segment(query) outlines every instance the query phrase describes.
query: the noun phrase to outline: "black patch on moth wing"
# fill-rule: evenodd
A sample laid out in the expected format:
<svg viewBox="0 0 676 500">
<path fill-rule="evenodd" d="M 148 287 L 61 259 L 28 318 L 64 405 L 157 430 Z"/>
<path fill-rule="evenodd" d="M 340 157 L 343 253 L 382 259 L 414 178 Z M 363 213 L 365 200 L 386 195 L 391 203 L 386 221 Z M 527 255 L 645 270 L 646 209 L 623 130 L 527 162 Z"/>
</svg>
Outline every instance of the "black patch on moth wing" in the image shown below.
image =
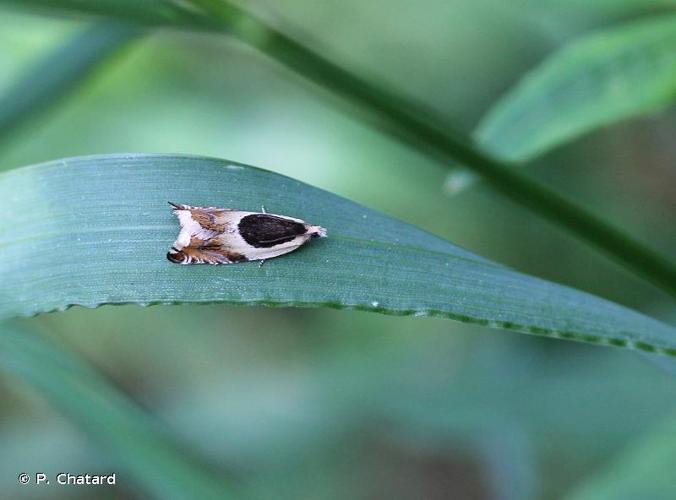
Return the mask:
<svg viewBox="0 0 676 500">
<path fill-rule="evenodd" d="M 268 214 L 253 214 L 242 217 L 238 225 L 239 232 L 243 239 L 250 245 L 257 248 L 268 248 L 273 246 L 291 241 L 298 236 L 305 234 L 307 230 L 305 225 L 298 222 Z"/>
</svg>

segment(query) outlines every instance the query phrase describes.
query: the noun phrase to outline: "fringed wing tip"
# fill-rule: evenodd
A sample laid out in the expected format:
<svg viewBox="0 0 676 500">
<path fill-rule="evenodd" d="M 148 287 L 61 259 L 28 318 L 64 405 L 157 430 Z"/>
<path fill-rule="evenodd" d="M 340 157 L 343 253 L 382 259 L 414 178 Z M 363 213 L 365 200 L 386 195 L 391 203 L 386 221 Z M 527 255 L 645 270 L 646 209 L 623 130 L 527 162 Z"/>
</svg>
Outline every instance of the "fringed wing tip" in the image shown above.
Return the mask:
<svg viewBox="0 0 676 500">
<path fill-rule="evenodd" d="M 174 208 L 171 209 L 175 211 L 178 210 L 185 210 L 189 208 L 187 205 L 176 203 L 169 201 L 168 200 L 168 204 Z"/>
<path fill-rule="evenodd" d="M 178 264 L 210 264 L 214 265 L 221 264 L 231 264 L 250 260 L 243 255 L 235 252 L 220 248 L 216 249 L 210 249 L 185 247 L 179 250 L 173 246 L 166 256 L 170 262 Z"/>
</svg>

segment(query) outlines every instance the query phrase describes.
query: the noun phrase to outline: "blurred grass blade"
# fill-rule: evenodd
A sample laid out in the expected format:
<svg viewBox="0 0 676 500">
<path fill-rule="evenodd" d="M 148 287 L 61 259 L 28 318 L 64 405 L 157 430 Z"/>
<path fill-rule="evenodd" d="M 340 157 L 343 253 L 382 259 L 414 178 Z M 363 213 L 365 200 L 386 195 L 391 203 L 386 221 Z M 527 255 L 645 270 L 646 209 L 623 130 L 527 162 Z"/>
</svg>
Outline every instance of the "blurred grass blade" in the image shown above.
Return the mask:
<svg viewBox="0 0 676 500">
<path fill-rule="evenodd" d="M 676 492 L 676 430 L 676 417 L 672 419 L 642 438 L 601 471 L 585 481 L 568 496 L 566 500 L 632 500 L 636 499 L 667 500 L 673 499 Z"/>
<path fill-rule="evenodd" d="M 281 306 L 322 306 L 360 309 L 391 314 L 432 315 L 493 327 L 568 339 L 630 347 L 676 355 L 676 329 L 622 307 L 584 293 L 518 273 L 470 253 L 432 235 L 331 194 L 271 172 L 216 159 L 169 155 L 105 155 L 61 160 L 0 173 L 0 195 L 5 207 L 0 227 L 0 318 L 41 313 L 77 304 L 92 308 L 101 304 L 132 303 L 140 304 L 216 302 Z M 167 200 L 194 205 L 233 207 L 257 211 L 263 202 L 269 211 L 295 216 L 327 228 L 329 238 L 314 241 L 299 250 L 260 267 L 255 263 L 221 266 L 182 266 L 169 263 L 164 256 L 178 233 L 178 225 L 167 204 Z"/>
<path fill-rule="evenodd" d="M 482 148 L 500 158 L 511 161 L 528 161 L 558 146 L 600 127 L 626 119 L 656 112 L 672 104 L 676 97 L 676 14 L 631 23 L 622 27 L 605 30 L 577 41 L 555 53 L 525 77 L 490 109 L 477 128 L 476 139 Z M 447 191 L 453 194 L 471 185 L 478 177 L 465 169 L 450 174 L 446 183 Z"/>
<path fill-rule="evenodd" d="M 30 383 L 47 399 L 116 459 L 120 469 L 116 471 L 119 485 L 130 476 L 155 497 L 175 499 L 192 498 L 232 498 L 224 480 L 209 472 L 205 465 L 195 460 L 165 432 L 157 422 L 120 392 L 90 365 L 47 338 L 5 323 L 0 326 L 0 369 Z M 92 473 L 104 471 L 86 471 Z"/>
<path fill-rule="evenodd" d="M 73 91 L 79 84 L 141 33 L 139 28 L 117 22 L 101 22 L 77 34 L 50 53 L 46 55 L 17 80 L 0 98 L 0 141 L 4 140 L 29 119 L 34 117 L 56 103 L 68 93 Z"/>
<path fill-rule="evenodd" d="M 470 167 L 496 189 L 514 201 L 532 210 L 602 250 L 625 266 L 676 297 L 676 264 L 550 188 L 515 171 L 515 165 L 496 159 L 474 146 L 471 140 L 451 130 L 435 113 L 348 71 L 271 27 L 234 4 L 223 0 L 190 0 L 176 5 L 184 9 L 183 25 L 188 28 L 227 32 L 259 50 L 310 80 L 344 98 L 361 117 L 365 117 L 385 131 L 416 146 L 422 151 L 446 162 L 461 163 Z M 50 1 L 48 6 L 60 9 L 81 9 L 87 12 L 121 16 L 120 10 L 108 1 L 77 2 L 77 1 Z M 147 11 L 136 20 L 147 22 Z M 47 4 L 41 0 L 30 0 L 29 4 Z M 155 22 L 162 22 L 159 12 Z M 129 0 L 120 3 L 127 6 Z"/>
<path fill-rule="evenodd" d="M 108 16 L 131 22 L 152 25 L 180 24 L 187 22 L 189 10 L 185 8 L 190 4 L 186 2 L 181 4 L 180 0 L 176 1 L 169 0 L 31 0 L 1 0 L 5 3 L 22 8 L 37 8 L 49 12 L 56 8 L 63 11 L 75 14 L 86 13 Z"/>
<path fill-rule="evenodd" d="M 566 15 L 576 14 L 580 17 L 592 17 L 599 16 L 603 18 L 610 16 L 627 16 L 633 14 L 644 12 L 657 12 L 676 7 L 676 0 L 596 0 L 592 3 L 587 0 L 526 0 L 521 7 L 525 9 L 536 9 L 543 12 L 547 11 L 552 15 Z"/>
</svg>

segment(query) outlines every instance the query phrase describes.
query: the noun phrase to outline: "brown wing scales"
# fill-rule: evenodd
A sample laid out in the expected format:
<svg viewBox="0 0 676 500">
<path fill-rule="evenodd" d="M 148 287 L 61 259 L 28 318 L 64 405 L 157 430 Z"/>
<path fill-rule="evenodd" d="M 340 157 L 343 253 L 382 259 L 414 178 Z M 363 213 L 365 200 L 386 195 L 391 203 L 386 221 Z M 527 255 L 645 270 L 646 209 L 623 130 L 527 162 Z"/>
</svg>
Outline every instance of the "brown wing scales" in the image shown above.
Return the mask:
<svg viewBox="0 0 676 500">
<path fill-rule="evenodd" d="M 191 209 L 191 216 L 199 225 L 205 229 L 220 233 L 226 231 L 226 225 L 224 224 L 217 223 L 215 219 L 218 214 L 217 211 L 210 211 L 203 209 Z"/>
<path fill-rule="evenodd" d="M 167 254 L 167 258 L 172 262 L 182 264 L 227 264 L 240 262 L 248 260 L 244 255 L 228 250 L 227 248 L 216 244 L 208 244 L 197 246 L 193 246 L 191 242 L 191 246 L 182 249 L 178 251 L 171 251 Z"/>
</svg>

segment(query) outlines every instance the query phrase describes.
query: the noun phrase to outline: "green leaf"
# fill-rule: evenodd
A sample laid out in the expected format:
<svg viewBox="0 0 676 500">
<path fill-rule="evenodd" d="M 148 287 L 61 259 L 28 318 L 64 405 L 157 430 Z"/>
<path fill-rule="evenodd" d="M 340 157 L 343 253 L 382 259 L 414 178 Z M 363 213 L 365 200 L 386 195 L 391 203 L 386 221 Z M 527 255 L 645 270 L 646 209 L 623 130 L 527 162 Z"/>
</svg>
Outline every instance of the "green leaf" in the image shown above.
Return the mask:
<svg viewBox="0 0 676 500">
<path fill-rule="evenodd" d="M 560 15 L 562 13 L 575 13 L 587 17 L 595 15 L 625 15 L 643 11 L 656 11 L 660 9 L 667 9 L 676 6 L 676 0 L 597 0 L 592 3 L 587 0 L 526 0 L 524 8 L 546 10 Z"/>
<path fill-rule="evenodd" d="M 5 324 L 0 327 L 0 369 L 29 382 L 57 408 L 72 419 L 81 429 L 112 454 L 120 468 L 117 472 L 119 485 L 128 474 L 157 498 L 231 498 L 228 487 L 224 479 L 211 473 L 207 464 L 191 457 L 182 444 L 176 442 L 166 429 L 114 387 L 90 365 L 45 337 Z"/>
<path fill-rule="evenodd" d="M 501 161 L 477 148 L 470 139 L 452 130 L 446 122 L 429 109 L 353 73 L 334 63 L 263 22 L 235 4 L 225 0 L 194 0 L 181 4 L 175 23 L 186 28 L 225 32 L 252 46 L 313 82 L 343 98 L 351 104 L 352 111 L 388 133 L 417 147 L 422 151 L 445 162 L 461 162 L 481 175 L 493 187 L 507 197 L 559 225 L 600 249 L 647 280 L 676 296 L 676 264 L 598 217 L 593 213 L 546 186 L 517 172 L 511 163 Z M 122 17 L 127 13 L 135 20 L 152 24 L 163 22 L 162 15 L 152 16 L 153 2 L 143 6 L 144 14 L 134 17 L 129 6 L 137 4 L 128 0 L 120 3 L 121 7 L 107 0 L 84 2 L 77 0 L 65 0 L 50 2 L 43 0 L 29 0 L 29 4 L 47 5 L 51 8 L 73 10 Z"/>
<path fill-rule="evenodd" d="M 632 445 L 601 471 L 593 475 L 566 497 L 569 500 L 632 500 L 636 499 L 661 500 L 672 500 L 676 491 L 676 477 L 674 473 L 676 466 L 676 419 L 672 418 L 657 429 L 653 430 Z"/>
<path fill-rule="evenodd" d="M 479 124 L 474 137 L 482 148 L 500 158 L 512 161 L 528 161 L 593 130 L 626 119 L 650 114 L 663 109 L 672 104 L 676 95 L 676 14 L 639 21 L 584 37 L 556 52 L 526 76 L 493 106 Z M 447 191 L 455 193 L 472 184 L 478 177 L 463 168 L 451 174 L 446 183 Z"/>
<path fill-rule="evenodd" d="M 48 54 L 34 65 L 6 91 L 0 99 L 0 140 L 11 134 L 15 129 L 29 119 L 57 102 L 66 94 L 73 91 L 85 78 L 140 34 L 140 28 L 116 22 L 101 22 L 82 31 Z"/>
<path fill-rule="evenodd" d="M 27 167 L 0 174 L 0 196 L 5 206 L 0 228 L 0 318 L 29 315 L 80 305 L 87 307 L 121 303 L 154 304 L 215 302 L 280 306 L 323 306 L 360 309 L 391 314 L 434 315 L 487 326 L 568 339 L 631 347 L 676 355 L 676 329 L 596 297 L 512 271 L 459 248 L 435 236 L 334 195 L 271 172 L 217 159 L 164 155 L 111 155 L 68 159 Z M 166 261 L 165 255 L 178 233 L 178 225 L 167 204 L 167 200 L 194 205 L 231 207 L 256 211 L 263 203 L 270 212 L 291 215 L 328 228 L 329 238 L 314 240 L 297 251 L 271 261 L 261 268 L 255 262 L 226 266 L 179 266 Z"/>
</svg>

